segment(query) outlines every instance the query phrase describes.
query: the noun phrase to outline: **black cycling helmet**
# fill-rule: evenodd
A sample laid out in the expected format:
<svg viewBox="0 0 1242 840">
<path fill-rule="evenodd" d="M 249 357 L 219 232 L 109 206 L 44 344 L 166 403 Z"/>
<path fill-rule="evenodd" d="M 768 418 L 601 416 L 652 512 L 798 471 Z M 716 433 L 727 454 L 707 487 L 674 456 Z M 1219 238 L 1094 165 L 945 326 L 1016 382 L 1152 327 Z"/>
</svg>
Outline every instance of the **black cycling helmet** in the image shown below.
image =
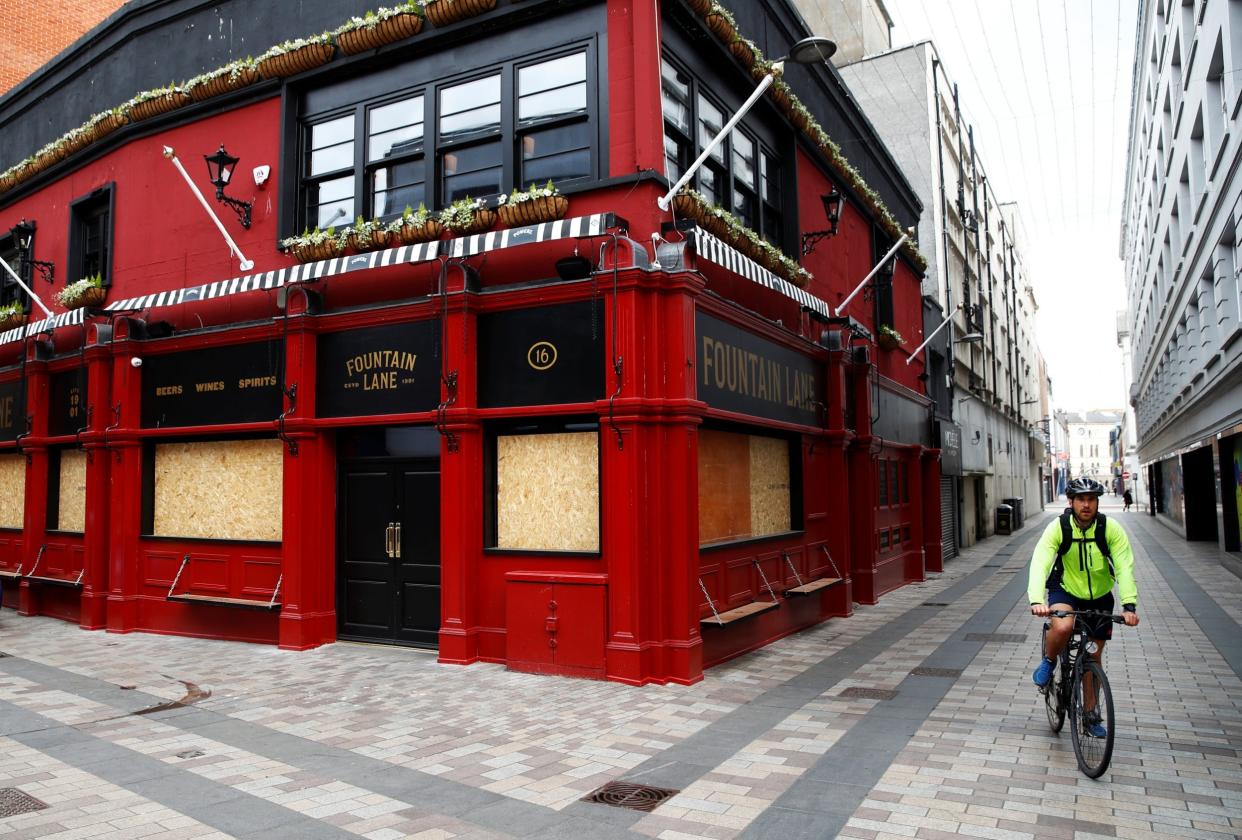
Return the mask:
<svg viewBox="0 0 1242 840">
<path fill-rule="evenodd" d="M 1089 494 L 1094 495 L 1098 498 L 1105 493 L 1105 489 L 1101 483 L 1089 478 L 1077 478 L 1070 482 L 1066 489 L 1066 495 L 1071 500 L 1077 496 Z"/>
</svg>

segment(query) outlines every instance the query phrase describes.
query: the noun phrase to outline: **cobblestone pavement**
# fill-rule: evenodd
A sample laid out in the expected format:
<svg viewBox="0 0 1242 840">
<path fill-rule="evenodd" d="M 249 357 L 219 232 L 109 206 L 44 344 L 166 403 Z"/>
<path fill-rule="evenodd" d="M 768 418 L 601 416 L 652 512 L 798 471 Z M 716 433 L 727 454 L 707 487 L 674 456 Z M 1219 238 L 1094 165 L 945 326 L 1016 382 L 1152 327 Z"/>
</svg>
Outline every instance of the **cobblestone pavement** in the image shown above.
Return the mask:
<svg viewBox="0 0 1242 840">
<path fill-rule="evenodd" d="M 1104 508 L 1131 532 L 1138 560 L 1142 626 L 1119 629 L 1105 656 L 1117 707 L 1117 742 L 1111 770 L 1098 782 L 1078 774 L 1068 734 L 1052 735 L 1031 682 L 1039 626 L 1025 607 L 1025 567 L 1035 540 L 1052 513 L 1035 516 L 1015 536 L 993 538 L 965 551 L 935 578 L 708 672 L 696 686 L 636 687 L 511 673 L 496 665 L 447 666 L 409 649 L 343 644 L 297 653 L 252 645 L 136 634 L 87 633 L 57 620 L 0 614 L 0 838 L 372 838 L 832 838 L 1221 838 L 1242 836 L 1242 637 L 1237 622 L 1242 582 L 1220 566 L 1215 546 L 1185 542 L 1143 514 Z M 679 790 L 650 814 L 584 802 L 582 796 L 615 779 Z M 6 817 L 15 790 L 48 804 L 44 809 Z"/>
</svg>

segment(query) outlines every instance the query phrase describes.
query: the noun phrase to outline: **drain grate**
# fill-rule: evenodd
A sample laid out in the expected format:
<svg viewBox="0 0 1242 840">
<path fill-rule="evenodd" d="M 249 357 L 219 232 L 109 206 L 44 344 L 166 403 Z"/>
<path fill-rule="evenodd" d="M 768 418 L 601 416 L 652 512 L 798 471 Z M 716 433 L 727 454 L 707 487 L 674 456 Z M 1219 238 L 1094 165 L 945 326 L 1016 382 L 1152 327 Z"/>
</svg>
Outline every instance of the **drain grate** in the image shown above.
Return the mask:
<svg viewBox="0 0 1242 840">
<path fill-rule="evenodd" d="M 176 757 L 183 759 L 190 759 L 204 756 L 206 753 L 200 749 L 190 749 L 176 754 Z"/>
<path fill-rule="evenodd" d="M 909 672 L 911 676 L 943 677 L 954 678 L 960 677 L 963 673 L 963 669 L 954 669 L 930 667 L 916 667 Z"/>
<path fill-rule="evenodd" d="M 921 606 L 936 607 L 947 607 L 951 605 L 950 603 L 946 602 L 937 602 L 929 601 L 927 602 L 923 602 Z"/>
<path fill-rule="evenodd" d="M 965 638 L 966 641 L 981 642 L 1006 643 L 1025 643 L 1027 639 L 1026 635 L 1020 634 L 992 633 L 991 634 L 977 633 L 968 633 Z"/>
<path fill-rule="evenodd" d="M 47 804 L 29 795 L 17 788 L 0 788 L 0 818 L 7 818 L 49 808 Z"/>
<path fill-rule="evenodd" d="M 680 791 L 618 781 L 613 781 L 606 784 L 584 797 L 583 801 L 647 812 L 650 812 Z"/>
<path fill-rule="evenodd" d="M 837 696 L 842 698 L 861 699 L 891 700 L 898 696 L 898 692 L 894 690 L 860 687 L 849 687 L 840 692 Z"/>
</svg>

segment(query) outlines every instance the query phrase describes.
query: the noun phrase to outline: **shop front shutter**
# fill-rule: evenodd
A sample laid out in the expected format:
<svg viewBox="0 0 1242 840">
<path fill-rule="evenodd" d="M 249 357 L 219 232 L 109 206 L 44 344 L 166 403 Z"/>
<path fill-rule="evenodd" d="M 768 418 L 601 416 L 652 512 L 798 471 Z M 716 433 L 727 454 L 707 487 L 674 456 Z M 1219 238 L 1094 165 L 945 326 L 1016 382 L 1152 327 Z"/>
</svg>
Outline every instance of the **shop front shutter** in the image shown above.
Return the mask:
<svg viewBox="0 0 1242 840">
<path fill-rule="evenodd" d="M 956 541 L 956 528 L 957 500 L 953 478 L 942 476 L 940 480 L 942 555 L 944 560 L 948 560 L 957 556 L 958 552 Z"/>
</svg>

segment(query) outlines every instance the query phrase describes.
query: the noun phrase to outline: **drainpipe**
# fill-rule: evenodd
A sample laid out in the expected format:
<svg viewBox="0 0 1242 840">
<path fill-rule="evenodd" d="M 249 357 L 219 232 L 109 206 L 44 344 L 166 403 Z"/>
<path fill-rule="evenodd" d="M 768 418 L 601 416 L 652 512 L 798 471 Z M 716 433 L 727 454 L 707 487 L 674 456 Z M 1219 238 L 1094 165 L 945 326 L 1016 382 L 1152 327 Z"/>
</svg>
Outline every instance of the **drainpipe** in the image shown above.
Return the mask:
<svg viewBox="0 0 1242 840">
<path fill-rule="evenodd" d="M 949 250 L 947 219 L 947 193 L 945 187 L 945 174 L 943 150 L 943 128 L 939 96 L 939 72 L 941 64 L 939 58 L 933 54 L 932 63 L 933 87 L 933 108 L 935 113 L 936 145 L 939 174 L 940 226 L 942 257 L 939 268 L 944 280 L 946 313 L 952 317 L 954 310 L 951 274 L 948 268 Z M 955 353 L 952 327 L 949 328 L 947 346 L 947 357 L 949 416 L 955 419 L 956 410 L 955 399 Z"/>
</svg>

